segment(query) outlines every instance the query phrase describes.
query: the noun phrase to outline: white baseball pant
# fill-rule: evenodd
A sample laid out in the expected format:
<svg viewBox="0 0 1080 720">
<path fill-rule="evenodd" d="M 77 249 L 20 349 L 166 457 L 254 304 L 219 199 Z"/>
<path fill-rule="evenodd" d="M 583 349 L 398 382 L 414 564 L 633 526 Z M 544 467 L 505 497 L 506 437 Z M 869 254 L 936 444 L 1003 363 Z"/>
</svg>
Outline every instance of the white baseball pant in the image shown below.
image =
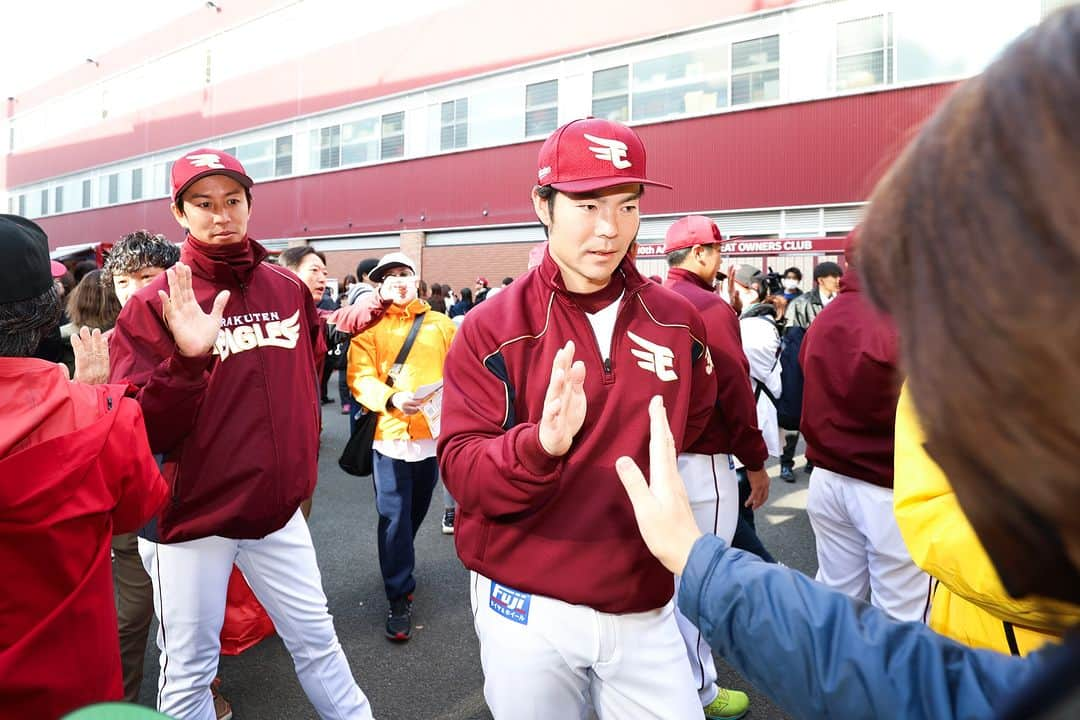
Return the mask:
<svg viewBox="0 0 1080 720">
<path fill-rule="evenodd" d="M 586 720 L 591 704 L 600 720 L 701 718 L 701 706 L 691 684 L 685 649 L 676 631 L 673 600 L 660 609 L 640 613 L 612 614 L 542 596 L 517 592 L 472 571 L 470 578 L 474 626 L 480 641 L 482 667 L 485 675 L 484 696 L 495 720 Z"/>
<path fill-rule="evenodd" d="M 139 538 L 139 551 L 154 587 L 154 608 L 160 623 L 156 641 L 161 652 L 157 704 L 159 712 L 185 720 L 216 720 L 210 687 L 217 671 L 228 581 L 234 561 L 268 613 L 292 657 L 300 683 L 321 719 L 366 720 L 373 717 L 367 699 L 355 682 L 333 626 L 307 524 L 299 509 L 283 528 L 260 539 L 239 540 L 213 536 L 180 543 L 158 544 Z"/>
<path fill-rule="evenodd" d="M 903 540 L 894 515 L 892 490 L 815 466 L 810 477 L 807 511 L 815 536 L 818 564 L 817 581 L 852 597 L 865 600 L 869 590 L 871 603 L 898 620 L 926 622 L 930 606 L 931 578 L 914 564 Z"/>
<path fill-rule="evenodd" d="M 688 498 L 699 530 L 716 535 L 730 545 L 735 531 L 738 517 L 738 480 L 729 455 L 725 454 L 711 455 L 684 453 L 678 456 L 678 468 L 686 486 Z M 710 704 L 717 696 L 717 673 L 711 649 L 698 629 L 676 607 L 676 618 L 690 664 L 693 681 L 702 706 Z M 676 598 L 680 579 L 676 577 Z"/>
</svg>

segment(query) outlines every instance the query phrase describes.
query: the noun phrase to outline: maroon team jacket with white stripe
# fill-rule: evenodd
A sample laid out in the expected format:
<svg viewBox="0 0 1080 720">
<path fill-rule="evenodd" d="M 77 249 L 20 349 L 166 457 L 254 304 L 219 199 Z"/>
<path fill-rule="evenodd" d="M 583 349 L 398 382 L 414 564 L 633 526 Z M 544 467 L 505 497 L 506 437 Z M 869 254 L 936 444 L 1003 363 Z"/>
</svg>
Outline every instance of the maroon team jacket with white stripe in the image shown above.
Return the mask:
<svg viewBox="0 0 1080 720">
<path fill-rule="evenodd" d="M 232 246 L 207 246 L 189 237 L 181 247 L 181 260 L 192 268 L 192 285 L 199 304 L 208 312 L 220 290 L 230 290 L 218 339 L 210 356 L 192 359 L 180 356 L 163 318 L 158 290 L 168 290 L 164 273 L 125 304 L 110 340 L 111 382 L 128 382 L 139 388 L 137 398 L 143 411 L 152 450 L 165 456 L 162 472 L 170 487 L 170 498 L 156 520 L 140 534 L 159 542 L 171 543 L 215 535 L 233 538 L 260 538 L 283 527 L 304 499 L 311 496 L 316 482 L 320 406 L 312 379 L 315 374 L 314 348 L 320 323 L 309 291 L 292 272 L 262 262 L 268 252 L 249 238 Z"/>
<path fill-rule="evenodd" d="M 682 449 L 697 439 L 711 417 L 716 396 L 715 379 L 701 318 L 685 299 L 642 277 L 628 258 L 618 267 L 626 286 L 615 322 L 609 362 L 604 362 L 589 319 L 563 287 L 557 265 L 547 254 L 542 264 L 470 312 L 452 344 L 444 368 L 444 393 L 439 455 L 443 480 L 459 504 L 454 533 L 458 554 L 467 567 L 519 591 L 538 594 L 612 613 L 638 612 L 661 607 L 673 597 L 672 575 L 648 552 L 638 530 L 630 503 L 613 466 L 625 454 L 648 469 L 648 402 L 653 395 L 663 395 L 677 448 Z M 567 455 L 557 458 L 548 455 L 539 444 L 538 429 L 554 356 L 569 339 L 575 342 L 577 359 L 586 363 L 587 416 Z"/>
</svg>

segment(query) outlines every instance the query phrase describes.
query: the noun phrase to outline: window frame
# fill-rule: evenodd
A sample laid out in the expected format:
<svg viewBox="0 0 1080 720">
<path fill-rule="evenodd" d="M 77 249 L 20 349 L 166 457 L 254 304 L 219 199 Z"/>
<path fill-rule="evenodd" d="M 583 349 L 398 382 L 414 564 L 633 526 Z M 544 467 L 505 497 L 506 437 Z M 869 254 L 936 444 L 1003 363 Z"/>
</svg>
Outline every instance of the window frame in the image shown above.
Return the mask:
<svg viewBox="0 0 1080 720">
<path fill-rule="evenodd" d="M 782 95 L 781 89 L 782 61 L 781 32 L 776 32 L 766 35 L 752 37 L 737 41 L 732 41 L 730 45 L 729 100 L 728 108 L 734 108 L 738 106 L 752 105 L 779 101 Z M 735 61 L 736 46 L 752 42 L 758 42 L 776 37 L 776 61 L 752 66 L 748 69 L 736 72 Z M 777 92 L 774 98 L 754 99 L 751 94 L 750 99 L 740 102 L 735 102 L 735 91 L 736 77 L 750 76 L 752 89 L 753 76 L 775 71 L 776 73 Z"/>
<path fill-rule="evenodd" d="M 865 15 L 837 21 L 833 46 L 834 56 L 833 63 L 832 92 L 838 94 L 890 86 L 896 84 L 897 70 L 897 48 L 894 17 L 892 11 L 887 11 L 870 15 Z M 841 54 L 840 49 L 840 28 L 844 25 L 869 20 L 881 17 L 882 21 L 881 46 L 866 50 Z M 841 61 L 848 58 L 872 55 L 881 52 L 882 60 L 882 80 L 869 85 L 862 85 L 851 87 L 841 87 L 840 81 L 841 77 L 840 66 Z"/>
<path fill-rule="evenodd" d="M 440 139 L 439 146 L 440 152 L 451 152 L 468 148 L 468 95 L 440 102 Z M 445 118 L 447 106 L 451 106 L 452 117 L 449 123 Z M 448 129 L 452 130 L 450 135 L 451 139 L 450 145 L 446 143 Z M 464 107 L 464 117 L 459 114 L 460 107 Z M 463 131 L 463 140 L 459 135 Z"/>
<path fill-rule="evenodd" d="M 139 201 L 143 199 L 144 181 L 143 167 L 138 167 L 131 170 L 131 201 Z"/>
<path fill-rule="evenodd" d="M 730 107 L 731 83 L 731 42 L 721 41 L 716 44 L 694 47 L 643 58 L 632 62 L 629 80 L 629 122 L 654 122 L 689 117 L 693 117 L 720 111 Z M 711 83 L 723 83 L 722 97 L 718 92 L 717 106 L 710 110 L 687 111 L 645 116 L 637 116 L 637 112 L 642 99 L 635 100 L 635 96 L 677 89 L 690 84 L 708 84 Z M 726 67 L 722 70 L 710 73 L 706 72 L 699 77 L 674 79 L 666 77 L 663 81 L 656 83 L 644 83 L 635 79 L 635 73 L 641 65 L 689 54 L 714 52 L 723 57 Z"/>
<path fill-rule="evenodd" d="M 393 113 L 384 113 L 379 116 L 379 144 L 378 161 L 392 160 L 404 158 L 405 154 L 405 137 L 406 133 L 405 124 L 406 117 L 404 109 Z M 388 122 L 393 122 L 395 117 L 400 117 L 400 132 L 387 133 Z M 392 147 L 397 146 L 397 138 L 400 138 L 400 153 L 391 155 L 387 153 L 388 144 Z M 394 139 L 394 144 L 387 143 L 388 139 Z"/>
<path fill-rule="evenodd" d="M 547 80 L 525 84 L 525 104 L 523 136 L 526 138 L 545 137 L 558 128 L 559 90 L 559 77 Z M 539 130 L 530 133 L 530 114 L 550 110 L 554 110 L 554 123 L 552 127 Z M 550 101 L 533 105 L 530 105 L 529 100 L 530 89 L 551 84 L 554 84 L 554 99 Z"/>
<path fill-rule="evenodd" d="M 625 96 L 626 116 L 618 122 L 629 122 L 632 115 L 632 89 L 631 82 L 632 76 L 631 69 L 632 63 L 628 61 L 620 65 L 616 65 L 599 69 L 592 72 L 591 82 L 590 107 L 591 114 L 595 117 L 608 117 L 597 113 L 596 108 L 597 100 L 605 100 Z M 626 74 L 625 87 L 622 91 L 610 91 L 598 95 L 596 89 L 596 76 L 600 73 L 609 72 L 623 68 Z"/>
</svg>

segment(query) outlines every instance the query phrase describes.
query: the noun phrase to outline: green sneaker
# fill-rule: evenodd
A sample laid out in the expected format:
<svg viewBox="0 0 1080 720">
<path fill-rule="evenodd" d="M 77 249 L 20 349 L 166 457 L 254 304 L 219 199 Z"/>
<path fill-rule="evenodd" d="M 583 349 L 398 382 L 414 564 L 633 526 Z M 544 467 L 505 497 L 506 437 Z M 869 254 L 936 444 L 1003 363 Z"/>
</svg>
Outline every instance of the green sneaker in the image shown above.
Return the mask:
<svg viewBox="0 0 1080 720">
<path fill-rule="evenodd" d="M 715 700 L 703 708 L 704 716 L 707 720 L 735 720 L 744 716 L 749 708 L 749 698 L 744 692 L 722 688 L 718 688 L 718 694 Z"/>
</svg>

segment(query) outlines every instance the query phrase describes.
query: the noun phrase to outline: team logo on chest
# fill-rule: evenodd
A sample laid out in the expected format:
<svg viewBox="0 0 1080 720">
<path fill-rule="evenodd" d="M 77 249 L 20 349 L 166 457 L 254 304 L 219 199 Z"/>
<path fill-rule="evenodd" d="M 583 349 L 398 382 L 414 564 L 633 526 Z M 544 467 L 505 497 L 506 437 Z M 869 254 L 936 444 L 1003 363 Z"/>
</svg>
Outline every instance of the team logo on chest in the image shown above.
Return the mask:
<svg viewBox="0 0 1080 720">
<path fill-rule="evenodd" d="M 283 321 L 277 312 L 261 312 L 230 316 L 222 319 L 222 325 L 212 353 L 220 356 L 222 361 L 234 354 L 243 352 L 259 347 L 274 347 L 288 349 L 295 349 L 300 335 L 299 309 L 293 315 Z"/>
<path fill-rule="evenodd" d="M 627 337 L 641 348 L 631 348 L 630 352 L 639 360 L 638 367 L 653 373 L 663 382 L 677 381 L 678 377 L 673 368 L 674 360 L 674 353 L 670 348 L 654 343 L 639 336 L 628 330 Z"/>
</svg>

